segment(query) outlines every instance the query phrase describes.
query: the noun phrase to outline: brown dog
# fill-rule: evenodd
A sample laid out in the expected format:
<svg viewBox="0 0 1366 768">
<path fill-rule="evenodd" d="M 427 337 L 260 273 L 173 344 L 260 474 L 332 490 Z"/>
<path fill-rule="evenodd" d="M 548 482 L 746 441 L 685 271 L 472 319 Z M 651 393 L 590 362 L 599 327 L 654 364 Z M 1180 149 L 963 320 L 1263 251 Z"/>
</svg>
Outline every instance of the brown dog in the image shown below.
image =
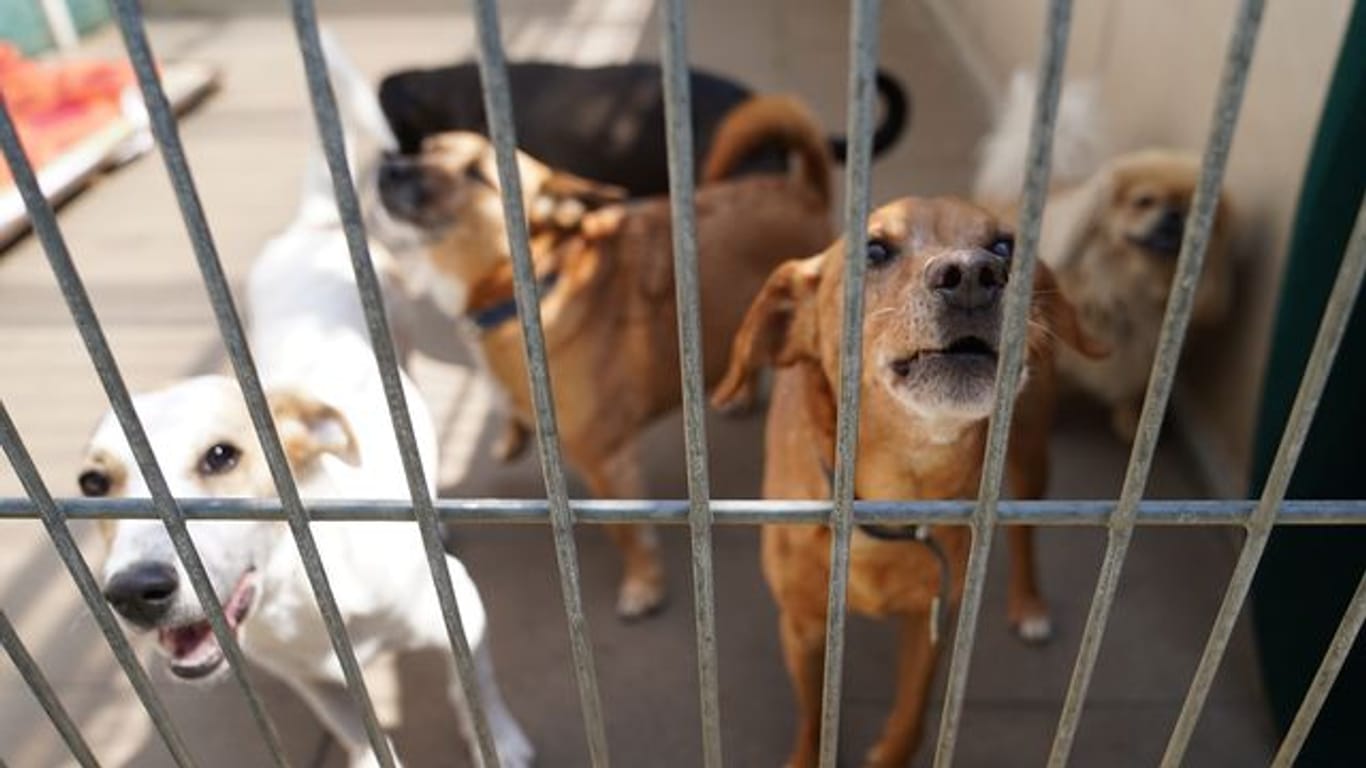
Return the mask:
<svg viewBox="0 0 1366 768">
<path fill-rule="evenodd" d="M 904 199 L 881 208 L 870 218 L 866 251 L 868 262 L 856 495 L 864 499 L 962 499 L 976 496 L 994 388 L 1002 293 L 1009 275 L 1012 242 L 1008 227 L 979 207 L 950 199 Z M 744 391 L 761 366 L 777 366 L 767 426 L 764 497 L 790 499 L 829 498 L 845 247 L 840 240 L 818 256 L 786 263 L 776 270 L 750 309 L 735 343 L 730 370 L 713 396 L 722 405 Z M 936 654 L 930 631 L 932 601 L 950 577 L 956 603 L 971 536 L 964 527 L 935 527 L 928 542 L 891 541 L 856 530 L 851 544 L 848 601 L 852 611 L 878 617 L 900 615 L 904 621 L 896 705 L 866 765 L 903 766 L 915 749 Z M 818 744 L 831 531 L 820 525 L 769 525 L 762 530 L 763 571 L 780 609 L 780 632 L 786 663 L 799 699 L 799 728 L 789 766 L 814 766 Z M 1039 496 L 1046 478 L 1052 355 L 1058 340 L 1091 355 L 1098 352 L 1080 332 L 1072 308 L 1054 288 L 1047 266 L 1038 266 L 1031 311 L 1026 376 L 1011 433 L 1009 477 L 1016 496 Z M 1034 588 L 1012 583 L 1012 610 Z M 1013 577 L 1033 564 L 1014 558 Z"/>
<path fill-rule="evenodd" d="M 542 298 L 541 310 L 559 429 L 566 457 L 599 498 L 636 498 L 646 495 L 637 452 L 637 436 L 654 419 L 678 406 L 681 397 L 669 207 L 662 197 L 621 204 L 619 190 L 560 173 L 518 153 Z M 808 112 L 794 100 L 769 95 L 746 102 L 727 118 L 716 135 L 696 200 L 697 232 L 705 377 L 710 386 L 724 373 L 731 342 L 749 304 L 775 266 L 785 260 L 814 252 L 829 243 L 829 161 L 825 138 Z M 428 260 L 436 272 L 435 294 L 449 310 L 473 319 L 484 362 L 507 394 L 513 418 L 507 452 L 515 452 L 533 418 L 520 326 L 514 322 L 510 257 L 492 146 L 477 134 L 457 133 L 429 138 L 416 165 L 390 158 L 380 172 L 380 193 L 389 212 L 422 228 L 429 242 Z M 626 617 L 643 615 L 661 605 L 666 589 L 651 530 L 624 524 L 610 529 L 626 558 L 617 611 Z M 777 142 L 800 159 L 793 173 L 722 180 L 753 151 Z"/>
</svg>

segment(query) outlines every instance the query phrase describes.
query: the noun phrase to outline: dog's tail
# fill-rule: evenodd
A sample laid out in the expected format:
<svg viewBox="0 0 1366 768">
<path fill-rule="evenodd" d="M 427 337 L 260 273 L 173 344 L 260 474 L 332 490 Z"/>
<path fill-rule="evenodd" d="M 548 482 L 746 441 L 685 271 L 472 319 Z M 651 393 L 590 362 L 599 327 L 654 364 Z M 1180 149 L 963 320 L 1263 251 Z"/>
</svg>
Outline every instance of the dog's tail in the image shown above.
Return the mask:
<svg viewBox="0 0 1366 768">
<path fill-rule="evenodd" d="M 367 152 L 390 151 L 397 147 L 397 142 L 380 107 L 374 88 L 349 58 L 329 30 L 322 28 L 320 32 L 321 46 L 342 124 L 347 152 L 347 162 L 354 182 L 358 176 L 355 158 L 357 143 L 361 142 Z M 321 148 L 316 143 L 309 155 L 300 208 L 299 219 L 315 223 L 338 220 L 331 175 Z"/>
<path fill-rule="evenodd" d="M 716 130 L 705 164 L 702 179 L 705 184 L 729 177 L 741 163 L 759 149 L 769 144 L 778 144 L 798 157 L 797 173 L 800 180 L 817 192 L 824 203 L 831 199 L 830 154 L 826 139 L 810 111 L 797 98 L 781 95 L 763 95 L 750 98 L 731 111 Z"/>
<path fill-rule="evenodd" d="M 1020 195 L 1024 184 L 1036 86 L 1034 76 L 1018 70 L 1013 76 L 995 126 L 980 147 L 981 158 L 973 189 L 975 199 L 989 204 L 1006 205 L 1013 203 Z M 1068 83 L 1062 93 L 1054 130 L 1050 184 L 1057 187 L 1074 185 L 1089 177 L 1100 168 L 1106 156 L 1106 132 L 1096 84 L 1090 81 Z"/>
<path fill-rule="evenodd" d="M 910 99 L 904 87 L 891 73 L 879 68 L 876 73 L 875 81 L 882 108 L 882 120 L 875 130 L 873 137 L 872 156 L 878 157 L 893 146 L 899 139 L 910 117 Z M 828 140 L 832 156 L 840 163 L 847 162 L 848 142 L 846 135 L 831 135 Z"/>
</svg>

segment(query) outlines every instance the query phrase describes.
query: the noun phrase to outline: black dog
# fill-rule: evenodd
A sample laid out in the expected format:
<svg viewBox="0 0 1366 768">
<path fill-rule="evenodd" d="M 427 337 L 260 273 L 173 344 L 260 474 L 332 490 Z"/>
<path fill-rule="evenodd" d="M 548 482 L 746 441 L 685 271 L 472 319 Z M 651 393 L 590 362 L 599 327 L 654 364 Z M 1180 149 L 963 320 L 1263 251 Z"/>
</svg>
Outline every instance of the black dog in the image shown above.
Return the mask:
<svg viewBox="0 0 1366 768">
<path fill-rule="evenodd" d="M 586 178 L 623 187 L 634 197 L 668 194 L 665 112 L 660 65 L 649 62 L 584 68 L 549 63 L 529 62 L 508 65 L 518 147 L 549 165 Z M 470 62 L 428 70 L 406 70 L 385 77 L 379 88 L 380 103 L 404 154 L 416 153 L 425 137 L 447 131 L 470 131 L 488 135 L 477 64 Z M 695 69 L 691 73 L 691 97 L 696 168 L 705 157 L 714 132 L 727 113 L 750 96 L 752 90 L 733 80 Z M 876 81 L 884 116 L 873 137 L 875 156 L 896 143 L 907 121 L 908 103 L 905 91 L 891 75 L 879 70 Z M 787 159 L 776 149 L 752 157 L 741 172 L 782 170 Z M 844 137 L 830 137 L 833 156 L 842 161 L 847 151 Z"/>
</svg>

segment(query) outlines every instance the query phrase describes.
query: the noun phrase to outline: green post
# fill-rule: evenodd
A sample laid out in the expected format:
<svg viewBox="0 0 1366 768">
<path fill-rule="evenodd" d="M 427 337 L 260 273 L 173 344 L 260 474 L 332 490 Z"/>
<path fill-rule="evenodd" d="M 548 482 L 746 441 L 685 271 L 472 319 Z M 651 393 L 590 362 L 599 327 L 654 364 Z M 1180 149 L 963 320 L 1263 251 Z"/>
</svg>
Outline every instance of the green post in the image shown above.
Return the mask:
<svg viewBox="0 0 1366 768">
<path fill-rule="evenodd" d="M 1366 1 L 1358 0 L 1347 27 L 1303 184 L 1281 290 L 1256 437 L 1252 495 L 1258 495 L 1271 465 L 1366 185 Z M 1263 676 L 1277 728 L 1283 734 L 1293 717 L 1366 564 L 1366 527 L 1286 527 L 1273 533 L 1253 587 L 1253 618 Z M 1296 499 L 1366 499 L 1366 302 L 1358 302 L 1287 496 Z M 1366 766 L 1366 643 L 1358 641 L 1300 756 L 1299 766 Z"/>
</svg>

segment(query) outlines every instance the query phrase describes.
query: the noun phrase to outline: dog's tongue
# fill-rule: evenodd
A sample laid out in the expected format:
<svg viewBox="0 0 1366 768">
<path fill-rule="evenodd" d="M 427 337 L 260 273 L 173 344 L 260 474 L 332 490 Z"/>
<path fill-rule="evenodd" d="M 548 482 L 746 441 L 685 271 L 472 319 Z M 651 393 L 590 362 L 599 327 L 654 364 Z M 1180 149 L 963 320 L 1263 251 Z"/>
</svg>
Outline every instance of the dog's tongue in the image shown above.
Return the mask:
<svg viewBox="0 0 1366 768">
<path fill-rule="evenodd" d="M 216 652 L 217 645 L 208 622 L 204 621 L 172 629 L 160 630 L 158 639 L 163 648 L 178 662 L 192 664 L 201 657 L 207 657 Z"/>
</svg>

